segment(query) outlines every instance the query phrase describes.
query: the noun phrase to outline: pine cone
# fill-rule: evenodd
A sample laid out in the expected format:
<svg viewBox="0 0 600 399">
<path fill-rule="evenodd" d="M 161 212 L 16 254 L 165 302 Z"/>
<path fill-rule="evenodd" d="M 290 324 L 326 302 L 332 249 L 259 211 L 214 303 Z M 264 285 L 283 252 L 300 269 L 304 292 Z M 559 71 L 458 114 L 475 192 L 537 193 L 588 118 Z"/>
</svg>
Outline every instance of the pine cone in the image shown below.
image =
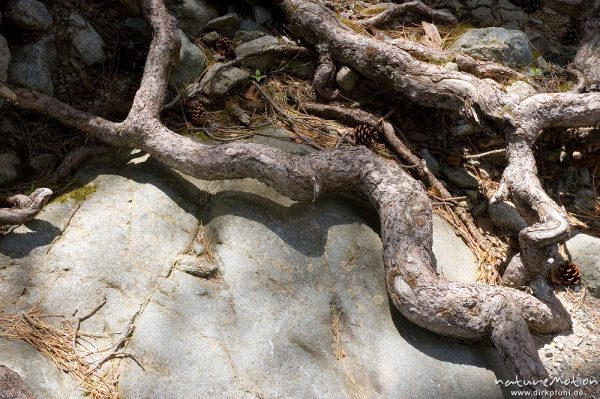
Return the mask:
<svg viewBox="0 0 600 399">
<path fill-rule="evenodd" d="M 360 144 L 367 146 L 373 144 L 379 140 L 379 134 L 378 130 L 374 127 L 366 124 L 362 124 L 357 126 L 356 126 L 354 130 L 356 142 L 357 145 Z"/>
<path fill-rule="evenodd" d="M 551 271 L 551 279 L 554 283 L 559 284 L 567 286 L 575 285 L 580 283 L 580 274 L 578 266 L 574 263 L 565 263 L 553 268 Z"/>
<path fill-rule="evenodd" d="M 216 41 L 215 45 L 216 51 L 222 56 L 223 56 L 227 58 L 234 58 L 235 55 L 233 50 L 234 48 L 233 43 L 231 39 L 226 37 L 221 37 Z"/>
<path fill-rule="evenodd" d="M 207 116 L 207 112 L 202 103 L 199 100 L 195 99 L 190 101 L 186 105 L 186 112 L 190 121 L 193 125 L 200 126 L 204 125 Z"/>
</svg>

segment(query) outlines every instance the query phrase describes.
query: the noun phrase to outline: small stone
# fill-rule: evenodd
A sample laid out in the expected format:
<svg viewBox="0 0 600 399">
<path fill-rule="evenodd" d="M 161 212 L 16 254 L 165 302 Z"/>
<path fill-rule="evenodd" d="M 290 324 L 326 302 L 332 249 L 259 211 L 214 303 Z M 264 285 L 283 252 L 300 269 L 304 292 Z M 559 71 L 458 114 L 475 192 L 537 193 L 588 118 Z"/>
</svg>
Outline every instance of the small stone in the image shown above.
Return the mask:
<svg viewBox="0 0 600 399">
<path fill-rule="evenodd" d="M 572 154 L 572 158 L 578 160 L 583 158 L 582 153 L 578 151 L 574 151 Z"/>
<path fill-rule="evenodd" d="M 192 255 L 181 255 L 177 262 L 177 268 L 187 273 L 196 277 L 205 278 L 209 277 L 215 273 L 218 269 L 218 266 L 207 262 L 203 261 L 197 257 Z"/>
<path fill-rule="evenodd" d="M 171 72 L 171 82 L 175 87 L 180 88 L 192 81 L 202 74 L 206 69 L 208 62 L 204 54 L 201 49 L 190 41 L 182 30 L 177 30 L 181 41 L 181 45 L 179 53 L 179 58 Z"/>
<path fill-rule="evenodd" d="M 44 3 L 36 0 L 14 0 L 8 2 L 5 9 L 4 14 L 7 25 L 9 25 L 27 31 L 46 31 L 52 27 L 53 20 L 48 8 Z"/>
<path fill-rule="evenodd" d="M 512 203 L 505 201 L 505 202 L 490 204 L 488 206 L 488 212 L 492 224 L 500 228 L 507 233 L 516 236 L 523 228 L 527 227 L 527 223 L 518 212 Z"/>
<path fill-rule="evenodd" d="M 212 31 L 202 36 L 202 42 L 208 46 L 214 46 L 216 42 L 221 36 L 217 31 Z"/>
<path fill-rule="evenodd" d="M 186 33 L 189 37 L 196 38 L 200 36 L 205 29 L 208 22 L 219 16 L 219 11 L 215 6 L 206 1 L 192 0 L 166 0 L 165 3 L 169 10 L 176 19 L 178 27 Z"/>
<path fill-rule="evenodd" d="M 200 255 L 204 253 L 205 252 L 205 248 L 203 244 L 197 241 L 194 241 L 192 245 L 192 248 L 194 252 L 196 255 Z"/>
<path fill-rule="evenodd" d="M 513 67 L 524 67 L 530 65 L 533 59 L 532 47 L 526 34 L 517 30 L 508 30 L 503 28 L 491 27 L 492 28 L 474 29 L 470 30 L 465 33 L 450 47 L 450 51 L 466 53 L 470 55 L 492 61 L 502 62 Z"/>
<path fill-rule="evenodd" d="M 19 170 L 21 165 L 21 161 L 15 154 L 11 153 L 4 153 L 0 155 L 0 184 L 8 183 L 16 179 L 19 175 Z"/>
<path fill-rule="evenodd" d="M 534 25 L 540 26 L 543 25 L 543 21 L 537 18 L 530 18 L 528 21 L 529 24 Z"/>
<path fill-rule="evenodd" d="M 239 26 L 240 30 L 259 30 L 261 27 L 261 25 L 252 19 L 250 18 L 244 18 L 246 19 L 242 19 Z"/>
<path fill-rule="evenodd" d="M 487 202 L 485 201 L 480 201 L 475 204 L 475 205 L 472 210 L 472 214 L 474 218 L 477 218 L 483 215 L 487 209 Z"/>
<path fill-rule="evenodd" d="M 257 23 L 262 24 L 266 22 L 272 18 L 272 12 L 268 9 L 260 5 L 257 5 L 252 7 L 253 18 Z"/>
<path fill-rule="evenodd" d="M 275 37 L 270 35 L 266 35 L 242 44 L 236 47 L 234 51 L 237 57 L 243 57 L 251 53 L 254 53 L 274 45 L 279 44 L 279 40 Z M 277 55 L 271 52 L 267 52 L 258 57 L 253 57 L 242 62 L 242 66 L 255 70 L 257 69 L 264 73 L 274 67 L 278 59 Z"/>
<path fill-rule="evenodd" d="M 459 69 L 458 64 L 457 64 L 453 62 L 448 62 L 444 65 L 444 69 L 445 68 L 452 71 L 459 71 Z"/>
<path fill-rule="evenodd" d="M 225 94 L 239 85 L 249 80 L 250 74 L 247 70 L 235 67 L 224 69 L 220 69 L 215 76 L 204 89 L 205 93 L 208 95 L 216 96 Z M 215 64 L 210 68 L 220 68 L 220 64 Z"/>
<path fill-rule="evenodd" d="M 336 82 L 340 88 L 348 92 L 352 91 L 354 89 L 360 78 L 360 74 L 359 74 L 350 68 L 346 66 L 342 66 L 339 70 L 336 75 Z"/>
<path fill-rule="evenodd" d="M 427 148 L 425 148 L 420 151 L 420 154 L 428 169 L 433 173 L 437 175 L 441 174 L 442 170 L 442 168 L 440 164 L 436 158 L 431 154 Z"/>
<path fill-rule="evenodd" d="M 87 65 L 92 65 L 104 62 L 106 58 L 103 48 L 104 48 L 104 41 L 94 28 L 76 11 L 72 11 L 69 17 L 69 31 L 73 45 L 77 50 Z"/>
<path fill-rule="evenodd" d="M 477 179 L 463 168 L 456 166 L 444 166 L 443 171 L 446 176 L 451 183 L 460 188 L 467 189 L 478 189 L 479 185 Z"/>
<path fill-rule="evenodd" d="M 521 81 L 516 81 L 506 88 L 506 92 L 514 97 L 519 101 L 522 101 L 527 98 L 538 93 L 533 86 L 528 83 Z"/>
<path fill-rule="evenodd" d="M 235 43 L 239 45 L 239 44 L 246 43 L 267 35 L 265 32 L 258 30 L 240 30 L 235 33 L 235 34 L 233 39 Z"/>
<path fill-rule="evenodd" d="M 230 31 L 238 29 L 240 25 L 241 20 L 240 16 L 236 13 L 231 13 L 218 17 L 208 22 L 204 30 L 226 31 Z"/>
<path fill-rule="evenodd" d="M 52 72 L 56 56 L 56 48 L 54 35 L 46 35 L 36 42 L 24 46 L 14 51 L 8 70 L 8 81 L 13 84 L 50 95 L 54 95 L 54 86 L 52 80 Z"/>
</svg>

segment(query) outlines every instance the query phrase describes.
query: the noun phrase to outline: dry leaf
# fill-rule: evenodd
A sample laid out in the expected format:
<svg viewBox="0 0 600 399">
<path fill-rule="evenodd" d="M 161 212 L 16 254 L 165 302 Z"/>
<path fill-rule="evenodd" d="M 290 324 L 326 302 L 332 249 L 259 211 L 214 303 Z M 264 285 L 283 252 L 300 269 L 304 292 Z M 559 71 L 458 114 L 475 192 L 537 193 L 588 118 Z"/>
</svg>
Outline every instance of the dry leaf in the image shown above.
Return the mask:
<svg viewBox="0 0 600 399">
<path fill-rule="evenodd" d="M 422 22 L 422 27 L 424 31 L 424 35 L 421 41 L 426 46 L 438 49 L 442 49 L 442 40 L 437 27 L 433 24 L 423 21 Z"/>
</svg>

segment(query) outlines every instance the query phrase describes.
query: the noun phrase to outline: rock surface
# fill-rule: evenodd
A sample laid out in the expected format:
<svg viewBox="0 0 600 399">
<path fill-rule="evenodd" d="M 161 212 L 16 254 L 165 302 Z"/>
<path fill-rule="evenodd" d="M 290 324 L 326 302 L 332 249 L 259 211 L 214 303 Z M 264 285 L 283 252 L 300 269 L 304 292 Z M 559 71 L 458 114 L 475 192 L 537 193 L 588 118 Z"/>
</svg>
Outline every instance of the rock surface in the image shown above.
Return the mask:
<svg viewBox="0 0 600 399">
<path fill-rule="evenodd" d="M 216 96 L 225 94 L 239 85 L 249 80 L 250 74 L 247 70 L 235 67 L 223 68 L 217 72 L 215 76 L 206 86 L 204 90 L 207 95 Z M 218 68 L 219 64 L 215 64 L 210 68 Z"/>
<path fill-rule="evenodd" d="M 4 366 L 0 365 L 0 399 L 35 399 L 34 395 L 28 387 L 17 373 Z"/>
<path fill-rule="evenodd" d="M 2 153 L 0 156 L 0 184 L 3 184 L 11 182 L 19 176 L 19 171 L 21 163 L 20 159 L 16 155 L 12 153 Z"/>
<path fill-rule="evenodd" d="M 507 201 L 491 204 L 488 205 L 488 213 L 490 217 L 490 222 L 504 231 L 507 234 L 517 236 L 522 229 L 528 226 L 527 222 L 523 218 L 518 212 L 514 205 Z"/>
<path fill-rule="evenodd" d="M 183 31 L 178 31 L 181 42 L 181 45 L 179 55 L 179 59 L 172 69 L 171 74 L 171 82 L 175 87 L 180 88 L 189 83 L 200 76 L 207 66 L 207 61 L 206 57 L 201 49 L 189 40 Z"/>
<path fill-rule="evenodd" d="M 77 50 L 87 65 L 92 65 L 104 62 L 106 58 L 104 51 L 104 41 L 94 28 L 76 11 L 72 11 L 69 17 L 69 22 L 70 26 L 69 31 L 73 45 Z"/>
<path fill-rule="evenodd" d="M 36 0 L 11 0 L 6 5 L 4 12 L 5 19 L 7 24 L 16 28 L 28 31 L 45 31 L 51 28 L 53 20 L 48 8 L 44 3 Z"/>
<path fill-rule="evenodd" d="M 532 63 L 533 59 L 532 47 L 526 34 L 517 30 L 508 30 L 504 28 L 494 27 L 489 28 L 477 29 L 470 30 L 465 33 L 454 42 L 450 48 L 450 51 L 466 53 L 476 57 L 488 60 L 501 62 L 513 67 L 524 67 Z"/>
<path fill-rule="evenodd" d="M 121 394 L 128 398 L 211 397 L 228 398 L 283 397 L 289 398 L 392 397 L 473 397 L 502 398 L 502 392 L 493 380 L 505 377 L 499 356 L 491 349 L 449 342 L 406 321 L 388 303 L 383 274 L 381 242 L 376 232 L 376 215 L 363 203 L 349 197 L 327 197 L 312 203 L 296 203 L 251 180 L 205 182 L 183 177 L 138 153 L 126 157 L 109 155 L 90 161 L 77 173 L 77 180 L 95 190 L 86 198 L 73 197 L 50 203 L 36 220 L 5 235 L 0 242 L 0 312 L 16 313 L 40 303 L 42 313 L 65 315 L 69 321 L 74 313 L 87 314 L 106 298 L 106 305 L 82 324 L 81 329 L 104 336 L 106 332 L 121 333 L 93 340 L 99 348 L 118 339 L 132 321 L 136 327 L 125 350 L 135 355 L 146 371 L 127 359 L 113 364 L 119 365 Z M 61 395 L 65 373 L 36 374 L 37 378 L 52 379 L 52 383 L 33 379 L 30 355 L 0 350 L 0 361 L 21 374 L 39 397 L 79 398 L 77 389 Z M 468 256 L 454 261 L 474 267 L 465 247 L 440 220 L 436 220 L 434 238 L 439 271 L 455 267 L 444 263 L 460 246 Z M 201 219 L 217 263 L 207 264 L 203 246 L 194 245 Z M 445 247 L 438 245 L 448 231 L 452 238 Z M 25 343 L 0 340 L 2 348 Z"/>
<path fill-rule="evenodd" d="M 196 38 L 201 35 L 209 21 L 219 16 L 219 12 L 210 2 L 203 0 L 167 0 L 166 4 L 172 15 L 176 18 L 178 27 L 186 33 L 189 37 Z"/>
<path fill-rule="evenodd" d="M 600 298 L 600 239 L 584 234 L 576 234 L 566 242 L 567 247 L 572 257 L 573 262 L 579 266 L 582 279 L 591 295 Z"/>
<path fill-rule="evenodd" d="M 50 95 L 54 94 L 54 85 L 52 81 L 52 71 L 56 57 L 56 49 L 54 35 L 46 35 L 36 42 L 24 46 L 14 51 L 8 70 L 8 81 L 13 84 Z"/>
<path fill-rule="evenodd" d="M 354 71 L 350 68 L 346 66 L 342 66 L 339 70 L 336 75 L 336 84 L 344 90 L 349 92 L 353 90 L 358 82 L 360 78 L 360 74 Z"/>
<path fill-rule="evenodd" d="M 16 372 L 31 391 L 36 399 L 54 398 L 67 399 L 84 399 L 85 397 L 69 376 L 58 369 L 56 365 L 49 359 L 24 342 L 18 341 L 9 341 L 4 339 L 0 339 L 0 364 L 5 366 Z M 25 399 L 29 397 L 21 397 L 17 396 L 18 399 Z M 4 398 L 1 391 L 0 398 Z"/>
</svg>

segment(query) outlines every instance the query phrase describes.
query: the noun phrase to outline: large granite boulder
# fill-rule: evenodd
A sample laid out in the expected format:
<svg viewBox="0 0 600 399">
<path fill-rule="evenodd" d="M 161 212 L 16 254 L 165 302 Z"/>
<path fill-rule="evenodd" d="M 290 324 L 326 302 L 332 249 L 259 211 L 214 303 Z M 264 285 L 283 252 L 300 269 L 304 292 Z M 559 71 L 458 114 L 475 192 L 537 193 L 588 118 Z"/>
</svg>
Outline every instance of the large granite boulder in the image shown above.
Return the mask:
<svg viewBox="0 0 600 399">
<path fill-rule="evenodd" d="M 43 314 L 71 316 L 87 314 L 106 298 L 106 304 L 80 326 L 99 338 L 88 337 L 99 349 L 123 336 L 130 325 L 136 325 L 125 351 L 134 355 L 144 369 L 127 360 L 117 363 L 122 396 L 132 398 L 211 397 L 232 398 L 279 397 L 293 398 L 388 397 L 474 397 L 501 398 L 503 394 L 494 379 L 506 377 L 498 354 L 492 349 L 454 343 L 413 325 L 396 312 L 387 299 L 376 215 L 368 206 L 352 197 L 327 197 L 312 203 L 297 203 L 252 180 L 206 182 L 184 177 L 139 153 L 125 157 L 108 155 L 87 163 L 75 176 L 83 187 L 50 203 L 35 220 L 5 235 L 0 242 L 0 313 L 15 314 L 39 304 Z M 472 282 L 476 267 L 473 257 L 448 226 L 436 218 L 434 240 L 438 271 L 449 278 Z M 44 374 L 53 381 L 51 390 L 27 371 L 22 377 L 40 397 L 78 397 L 59 394 L 66 374 Z M 0 351 L 0 361 L 19 373 L 31 366 L 29 358 L 14 351 Z M 211 263 L 197 237 L 202 230 L 215 260 Z M 0 340 L 0 346 L 9 347 L 18 343 Z M 458 265 L 462 267 L 461 275 L 451 273 Z M 453 257 L 462 251 L 464 258 Z"/>
</svg>

